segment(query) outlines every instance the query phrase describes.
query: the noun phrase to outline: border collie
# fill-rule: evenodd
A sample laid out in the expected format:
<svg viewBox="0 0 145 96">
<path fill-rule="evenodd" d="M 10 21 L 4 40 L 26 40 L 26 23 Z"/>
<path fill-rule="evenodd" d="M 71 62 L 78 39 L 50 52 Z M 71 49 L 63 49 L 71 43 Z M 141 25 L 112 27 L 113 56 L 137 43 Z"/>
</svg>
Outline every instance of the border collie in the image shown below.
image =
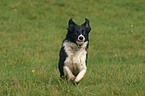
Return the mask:
<svg viewBox="0 0 145 96">
<path fill-rule="evenodd" d="M 85 23 L 81 24 L 83 25 L 78 25 L 73 22 L 72 18 L 71 18 L 68 23 L 68 31 L 66 37 L 63 42 L 63 45 L 60 51 L 59 58 L 60 56 L 58 67 L 59 67 L 60 77 L 64 79 L 66 78 L 66 80 L 70 81 L 74 84 L 78 84 L 78 83 L 84 76 L 86 72 L 87 66 L 86 68 L 87 58 L 87 53 L 89 42 L 89 33 L 91 29 L 89 23 L 89 21 L 86 17 L 85 19 Z"/>
</svg>

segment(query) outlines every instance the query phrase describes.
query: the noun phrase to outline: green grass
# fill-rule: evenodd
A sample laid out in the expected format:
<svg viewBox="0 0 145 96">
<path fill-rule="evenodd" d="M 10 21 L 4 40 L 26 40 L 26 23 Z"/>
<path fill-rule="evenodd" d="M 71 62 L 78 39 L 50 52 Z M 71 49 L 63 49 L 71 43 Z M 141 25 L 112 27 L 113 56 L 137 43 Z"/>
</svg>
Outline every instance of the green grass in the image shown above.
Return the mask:
<svg viewBox="0 0 145 96">
<path fill-rule="evenodd" d="M 0 96 L 70 96 L 140 96 L 145 96 L 145 11 L 145 0 L 121 0 L 120 1 L 114 0 L 59 0 L 60 1 L 54 0 L 1 0 L 0 3 Z M 90 35 L 90 41 L 88 61 L 87 68 L 87 72 L 85 76 L 81 81 L 78 86 L 74 86 L 70 83 L 67 83 L 61 79 L 60 79 L 57 65 L 58 63 L 58 58 L 59 50 L 61 47 L 62 41 L 65 37 L 68 21 L 72 16 L 74 20 L 78 25 L 84 22 L 86 17 L 90 20 L 90 24 L 92 29 Z M 32 72 L 33 69 L 36 72 Z"/>
</svg>

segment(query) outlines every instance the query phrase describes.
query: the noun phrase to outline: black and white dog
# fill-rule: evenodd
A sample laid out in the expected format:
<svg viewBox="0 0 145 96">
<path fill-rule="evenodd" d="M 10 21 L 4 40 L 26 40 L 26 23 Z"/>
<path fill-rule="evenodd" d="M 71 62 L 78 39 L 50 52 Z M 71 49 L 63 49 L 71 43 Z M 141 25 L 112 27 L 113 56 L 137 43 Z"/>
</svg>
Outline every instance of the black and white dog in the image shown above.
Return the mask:
<svg viewBox="0 0 145 96">
<path fill-rule="evenodd" d="M 89 21 L 86 17 L 85 19 L 85 23 L 84 23 L 80 26 L 74 23 L 72 19 L 73 18 L 71 18 L 68 23 L 68 31 L 65 39 L 64 39 L 62 48 L 61 48 L 59 56 L 60 56 L 59 63 L 58 68 L 59 66 L 60 76 L 60 77 L 64 79 L 65 78 L 69 81 L 70 81 L 74 84 L 78 83 L 83 77 L 85 75 L 87 67 L 86 68 L 87 58 L 87 53 L 89 42 L 89 33 L 91 29 L 89 25 Z"/>
</svg>

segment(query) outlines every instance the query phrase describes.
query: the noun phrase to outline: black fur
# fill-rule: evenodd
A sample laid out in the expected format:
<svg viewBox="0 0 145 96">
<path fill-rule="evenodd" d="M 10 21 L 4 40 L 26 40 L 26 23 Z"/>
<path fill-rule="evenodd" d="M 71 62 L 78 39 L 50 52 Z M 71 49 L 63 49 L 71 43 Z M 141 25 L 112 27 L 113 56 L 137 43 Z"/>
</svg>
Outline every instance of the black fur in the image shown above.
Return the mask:
<svg viewBox="0 0 145 96">
<path fill-rule="evenodd" d="M 63 68 L 65 59 L 66 59 L 67 55 L 64 49 L 64 47 L 62 47 L 59 54 L 60 59 L 59 60 L 59 65 L 60 77 L 63 78 L 64 76 Z"/>
<path fill-rule="evenodd" d="M 85 38 L 84 42 L 88 41 L 89 42 L 89 33 L 91 29 L 89 23 L 89 21 L 86 17 L 85 19 L 85 23 L 84 23 L 81 25 L 80 26 L 74 23 L 72 19 L 73 18 L 71 18 L 68 23 L 68 29 L 67 27 L 68 31 L 66 37 L 63 42 L 67 40 L 68 41 L 75 43 L 77 46 L 81 48 L 81 45 L 77 44 L 77 42 L 78 40 L 79 42 L 78 37 L 81 33 Z M 60 51 L 59 56 L 60 57 L 59 60 L 59 64 L 58 65 L 61 79 L 62 78 L 64 78 L 64 74 L 63 70 L 64 62 L 66 59 L 67 55 L 65 51 L 63 45 Z M 87 51 L 88 47 L 89 43 L 88 44 L 86 48 Z M 87 61 L 87 58 L 86 59 Z"/>
<path fill-rule="evenodd" d="M 68 27 L 69 25 L 68 30 L 65 40 L 67 40 L 73 42 L 77 44 L 76 42 L 77 40 L 78 35 L 83 34 L 86 39 L 85 40 L 85 41 L 89 41 L 88 35 L 91 29 L 89 25 L 89 21 L 86 17 L 85 20 L 86 20 L 85 23 L 84 23 L 80 26 L 76 24 L 72 21 L 72 18 L 69 20 Z"/>
</svg>

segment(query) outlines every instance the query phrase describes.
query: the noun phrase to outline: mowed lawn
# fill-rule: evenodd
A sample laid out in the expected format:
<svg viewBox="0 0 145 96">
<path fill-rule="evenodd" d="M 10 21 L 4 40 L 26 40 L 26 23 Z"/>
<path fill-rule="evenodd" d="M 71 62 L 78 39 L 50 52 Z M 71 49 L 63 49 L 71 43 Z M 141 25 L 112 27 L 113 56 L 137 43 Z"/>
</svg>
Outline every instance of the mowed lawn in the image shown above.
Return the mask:
<svg viewBox="0 0 145 96">
<path fill-rule="evenodd" d="M 0 3 L 0 96 L 145 96 L 145 0 L 76 0 L 1 0 Z M 79 84 L 80 85 L 75 86 L 62 80 L 59 76 L 58 66 L 59 52 L 60 47 L 61 49 L 62 42 L 65 37 L 67 30 L 68 24 L 68 20 L 72 17 L 77 24 L 81 24 L 85 22 L 85 18 L 88 18 L 90 21 L 90 25 L 92 29 L 90 33 L 90 38 L 89 53 L 87 67 L 87 72 L 86 74 Z"/>
</svg>

